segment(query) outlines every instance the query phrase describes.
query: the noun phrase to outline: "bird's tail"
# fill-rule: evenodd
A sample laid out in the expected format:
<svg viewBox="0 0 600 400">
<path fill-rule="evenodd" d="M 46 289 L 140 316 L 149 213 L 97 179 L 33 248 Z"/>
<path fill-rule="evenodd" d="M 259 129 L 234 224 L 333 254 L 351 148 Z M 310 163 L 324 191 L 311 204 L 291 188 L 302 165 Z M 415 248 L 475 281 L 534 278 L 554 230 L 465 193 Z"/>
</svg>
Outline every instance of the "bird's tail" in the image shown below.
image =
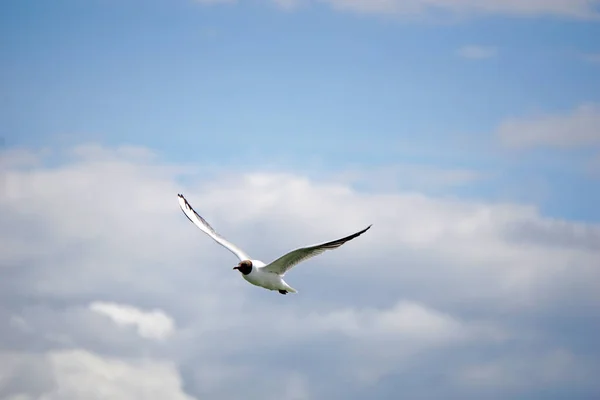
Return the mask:
<svg viewBox="0 0 600 400">
<path fill-rule="evenodd" d="M 292 288 L 289 284 L 286 283 L 288 282 L 283 282 L 286 287 L 286 290 L 290 293 L 298 293 L 296 289 Z"/>
</svg>

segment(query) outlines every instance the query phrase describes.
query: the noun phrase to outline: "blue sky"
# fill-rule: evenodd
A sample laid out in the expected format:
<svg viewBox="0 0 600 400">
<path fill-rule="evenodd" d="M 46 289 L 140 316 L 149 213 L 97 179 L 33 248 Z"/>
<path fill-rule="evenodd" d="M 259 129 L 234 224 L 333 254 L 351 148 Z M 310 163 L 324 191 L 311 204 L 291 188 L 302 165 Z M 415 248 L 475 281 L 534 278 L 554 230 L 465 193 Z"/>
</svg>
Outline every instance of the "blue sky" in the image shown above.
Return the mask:
<svg viewBox="0 0 600 400">
<path fill-rule="evenodd" d="M 54 366 L 87 357 L 102 368 L 112 365 L 108 355 L 149 354 L 174 360 L 177 374 L 165 366 L 164 375 L 180 376 L 189 395 L 240 398 L 236 390 L 204 376 L 197 360 L 215 359 L 213 367 L 226 377 L 246 362 L 269 370 L 293 391 L 313 393 L 296 399 L 324 398 L 348 382 L 337 375 L 327 383 L 310 368 L 335 368 L 356 362 L 392 369 L 357 373 L 378 376 L 381 399 L 408 383 L 416 398 L 451 392 L 466 398 L 502 398 L 502 392 L 521 398 L 593 398 L 599 388 L 588 375 L 600 370 L 590 355 L 599 353 L 585 333 L 597 330 L 597 265 L 600 228 L 600 1 L 566 0 L 458 0 L 440 1 L 294 0 L 205 1 L 181 0 L 57 0 L 52 2 L 5 0 L 0 7 L 0 136 L 4 141 L 6 192 L 0 200 L 6 207 L 0 234 L 10 246 L 0 247 L 0 261 L 11 267 L 0 315 L 28 332 L 55 329 L 53 339 L 32 334 L 30 343 L 0 324 L 0 336 L 20 350 L 51 349 L 44 362 Z M 209 273 L 218 285 L 206 284 L 190 265 L 207 262 L 229 265 L 225 254 L 181 217 L 172 196 L 181 189 L 194 196 L 189 201 L 216 223 L 218 230 L 275 257 L 284 247 L 326 239 L 375 221 L 372 241 L 322 262 L 349 266 L 348 278 L 329 273 L 333 287 L 311 281 L 320 262 L 294 277 L 301 294 L 293 305 L 274 304 L 273 297 L 230 282 L 231 276 L 217 267 Z M 282 328 L 282 342 L 299 364 L 272 369 L 280 347 L 261 349 L 267 362 L 248 350 L 207 351 L 194 341 L 200 333 L 219 350 L 219 335 L 232 325 L 260 337 L 261 332 L 244 318 L 252 301 L 267 306 L 273 315 L 289 312 L 291 326 L 306 324 L 315 328 L 300 339 Z M 444 333 L 421 342 L 402 331 L 408 347 L 428 350 L 410 362 L 401 353 L 382 358 L 348 351 L 371 340 L 392 340 L 368 322 L 387 321 L 385 314 L 422 319 Z M 139 342 L 134 331 L 112 332 L 95 313 L 127 315 L 134 327 L 141 310 L 157 307 L 176 319 L 175 339 L 164 346 Z M 377 276 L 367 290 L 356 274 L 368 246 L 379 249 Z M 351 318 L 361 330 L 335 336 L 327 320 Z M 215 323 L 214 333 L 203 324 L 208 314 L 230 313 L 240 318 Z M 57 353 L 56 336 L 90 353 Z M 371 386 L 349 389 L 358 398 L 368 398 Z M 197 168 L 198 174 L 176 175 L 170 168 Z M 455 364 L 459 378 L 440 369 L 446 362 Z M 227 215 L 227 206 L 249 213 L 245 218 Z M 417 266 L 417 271 L 401 269 L 396 258 Z M 317 234 L 306 226 L 330 220 Z M 81 324 L 69 331 L 60 324 L 71 319 Z M 544 369 L 545 363 L 555 365 L 561 380 Z M 76 283 L 59 283 L 58 276 L 76 276 Z M 225 300 L 214 286 L 237 293 Z M 320 358 L 323 347 L 330 349 L 333 362 Z M 474 381 L 486 383 L 472 390 L 459 385 Z M 402 272 L 397 285 L 383 276 Z M 136 210 L 122 211 L 124 195 Z M 504 335 L 515 340 L 498 344 L 491 339 Z M 88 308 L 86 301 L 118 305 Z M 54 158 L 43 159 L 42 149 L 56 151 Z M 271 325 L 273 321 L 260 312 L 254 317 Z M 338 197 L 348 200 L 348 205 L 332 206 Z M 30 241 L 39 244 L 39 253 L 28 250 Z M 80 203 L 88 203 L 98 215 L 91 215 Z M 346 286 L 369 300 L 345 293 Z M 151 374 L 131 366 L 132 375 Z M 253 393 L 258 396 L 271 389 L 262 386 Z M 118 308 L 127 302 L 139 311 Z M 572 323 L 573 308 L 582 318 Z M 333 212 L 319 211 L 320 201 Z M 269 233 L 255 235 L 256 225 Z M 229 332 L 236 344 L 244 338 Z M 11 390 L 0 387 L 0 399 Z M 286 239 L 288 225 L 296 233 Z M 493 384 L 503 381 L 507 392 Z"/>
<path fill-rule="evenodd" d="M 2 132 L 8 146 L 40 146 L 93 141 L 111 145 L 126 143 L 158 149 L 168 160 L 234 164 L 270 165 L 298 170 L 306 166 L 306 157 L 322 169 L 343 169 L 353 164 L 366 166 L 411 163 L 487 170 L 503 176 L 496 184 L 471 188 L 467 193 L 488 197 L 500 196 L 492 187 L 528 184 L 527 177 L 564 190 L 552 190 L 552 197 L 541 204 L 550 215 L 598 220 L 598 190 L 588 191 L 597 182 L 579 171 L 580 156 L 571 152 L 545 152 L 529 163 L 528 155 L 508 157 L 499 152 L 494 132 L 499 124 L 508 117 L 526 117 L 536 112 L 565 113 L 581 104 L 600 101 L 600 69 L 598 63 L 586 61 L 585 56 L 599 54 L 600 25 L 593 21 L 547 16 L 529 18 L 498 15 L 473 16 L 463 21 L 428 21 L 336 11 L 320 3 L 289 11 L 268 2 L 206 4 L 190 1 L 131 1 L 123 3 L 99 1 L 7 2 L 3 4 L 1 33 L 3 38 L 2 67 Z M 457 55 L 463 46 L 481 46 L 494 49 L 495 56 L 484 59 L 470 59 Z M 588 197 L 570 195 L 587 190 Z"/>
</svg>

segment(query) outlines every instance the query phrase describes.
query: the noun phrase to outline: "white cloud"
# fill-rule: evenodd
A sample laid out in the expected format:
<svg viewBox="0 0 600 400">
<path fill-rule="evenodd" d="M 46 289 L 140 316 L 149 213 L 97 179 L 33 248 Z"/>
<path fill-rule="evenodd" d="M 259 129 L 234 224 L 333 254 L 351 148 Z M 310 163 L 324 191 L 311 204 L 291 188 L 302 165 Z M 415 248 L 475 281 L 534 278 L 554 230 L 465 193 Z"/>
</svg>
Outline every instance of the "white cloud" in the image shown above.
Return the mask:
<svg viewBox="0 0 600 400">
<path fill-rule="evenodd" d="M 591 103 L 581 105 L 572 110 L 558 114 L 541 114 L 518 118 L 511 118 L 502 123 L 496 133 L 504 145 L 513 148 L 551 147 L 564 148 L 580 147 L 600 144 L 600 105 Z"/>
<path fill-rule="evenodd" d="M 335 10 L 346 11 L 358 13 L 400 16 L 414 16 L 433 15 L 441 13 L 462 17 L 466 16 L 498 14 L 512 16 L 528 16 L 549 15 L 580 19 L 595 19 L 599 17 L 598 8 L 600 0 L 264 0 L 273 3 L 283 10 L 291 10 L 303 5 L 325 3 L 329 5 Z M 237 3 L 237 0 L 195 0 L 196 2 L 208 4 L 227 3 Z"/>
<path fill-rule="evenodd" d="M 55 267 L 77 279 L 65 280 L 44 268 L 37 271 L 43 279 L 30 282 L 36 291 L 49 294 L 86 294 L 89 290 L 80 283 L 99 289 L 109 289 L 117 281 L 133 282 L 136 288 L 164 295 L 179 292 L 177 283 L 164 277 L 166 262 L 170 274 L 192 273 L 201 268 L 197 263 L 216 262 L 216 266 L 203 266 L 204 279 L 220 279 L 219 283 L 230 285 L 231 277 L 223 273 L 218 264 L 235 263 L 223 250 L 182 218 L 174 196 L 183 190 L 217 228 L 256 256 L 267 260 L 290 248 L 350 232 L 369 223 L 374 223 L 374 228 L 351 245 L 311 262 L 316 265 L 337 260 L 350 260 L 368 249 L 379 260 L 407 256 L 402 253 L 435 249 L 437 254 L 451 256 L 448 267 L 462 269 L 485 263 L 486 273 L 497 273 L 513 282 L 512 273 L 535 270 L 537 264 L 513 269 L 503 264 L 537 258 L 557 247 L 554 242 L 549 250 L 541 243 L 538 248 L 522 248 L 507 240 L 515 226 L 539 221 L 536 237 L 545 232 L 556 232 L 557 238 L 577 224 L 568 223 L 548 225 L 534 208 L 508 204 L 489 204 L 429 197 L 415 193 L 361 194 L 344 185 L 314 182 L 291 174 L 249 173 L 206 181 L 203 186 L 182 190 L 173 181 L 177 169 L 128 161 L 126 157 L 116 160 L 111 156 L 102 161 L 95 156 L 89 161 L 79 161 L 59 168 L 9 171 L 7 189 L 1 200 L 5 210 L 10 210 L 6 221 L 20 228 L 6 230 L 3 242 L 9 244 L 2 253 L 3 265 L 34 259 L 61 260 Z M 374 265 L 374 271 L 401 276 L 410 270 Z M 52 233 L 32 248 L 30 244 L 35 236 L 32 230 Z M 62 260 L 63 253 L 76 244 L 78 250 L 67 263 Z M 265 228 L 260 238 L 251 234 L 259 222 Z M 346 271 L 346 275 L 361 272 L 357 266 Z M 599 228 L 588 224 L 588 237 Z M 563 253 L 565 257 L 581 257 L 586 255 Z M 548 265 L 559 263 L 558 259 L 550 257 Z M 504 281 L 494 279 L 496 288 Z M 244 198 L 253 198 L 251 202 L 239 201 Z M 279 243 L 275 248 L 266 244 Z"/>
<path fill-rule="evenodd" d="M 329 4 L 335 9 L 363 13 L 395 15 L 413 15 L 445 12 L 460 15 L 489 14 L 498 14 L 519 16 L 552 15 L 585 19 L 598 17 L 598 6 L 600 2 L 596 0 L 315 0 Z"/>
<path fill-rule="evenodd" d="M 2 173 L 5 169 L 13 167 L 20 167 L 35 166 L 40 164 L 40 158 L 43 154 L 47 154 L 48 150 L 43 150 L 35 153 L 27 149 L 17 148 L 7 149 L 2 152 L 2 158 L 0 158 L 0 173 Z"/>
<path fill-rule="evenodd" d="M 8 398 L 33 398 L 47 400 L 110 399 L 118 400 L 145 399 L 151 400 L 155 399 L 190 400 L 195 399 L 183 392 L 181 379 L 174 363 L 148 360 L 125 360 L 109 357 L 103 357 L 80 349 L 70 350 L 51 351 L 42 355 L 33 355 L 25 353 L 2 354 L 4 372 L 0 371 L 0 392 L 8 392 Z M 31 382 L 40 382 L 37 388 L 28 392 L 26 388 L 20 387 L 17 382 L 20 376 L 27 376 Z"/>
<path fill-rule="evenodd" d="M 142 337 L 150 339 L 161 340 L 165 339 L 173 334 L 175 329 L 173 319 L 162 311 L 157 309 L 147 312 L 141 310 L 135 307 L 121 304 L 101 302 L 92 302 L 89 307 L 93 311 L 107 316 L 119 326 L 127 326 L 132 325 L 136 327 L 138 334 Z"/>
<path fill-rule="evenodd" d="M 439 374 L 447 363 L 438 360 L 454 348 L 479 353 L 480 347 L 518 345 L 528 330 L 515 321 L 533 315 L 570 315 L 573 308 L 591 314 L 600 304 L 597 269 L 599 225 L 547 219 L 533 206 L 479 202 L 395 190 L 358 192 L 345 183 L 318 182 L 288 172 L 232 171 L 182 185 L 177 179 L 191 169 L 166 164 L 148 150 L 80 147 L 64 162 L 46 168 L 42 159 L 5 168 L 5 190 L 0 193 L 0 261 L 2 271 L 0 317 L 12 323 L 0 326 L 0 343 L 13 349 L 39 349 L 53 369 L 63 371 L 60 386 L 84 398 L 75 381 L 94 382 L 110 391 L 134 398 L 159 362 L 168 381 L 163 398 L 180 396 L 178 368 L 189 392 L 201 398 L 234 399 L 297 390 L 305 397 L 322 398 L 336 388 L 350 395 L 364 385 L 424 363 Z M 301 293 L 295 296 L 283 296 L 248 285 L 232 268 L 236 258 L 190 224 L 178 208 L 175 194 L 182 192 L 221 234 L 265 262 L 292 248 L 333 238 L 373 223 L 368 235 L 300 265 L 288 274 L 288 279 Z M 22 366 L 10 372 L 11 394 L 25 393 L 37 398 L 56 389 L 42 378 L 29 380 L 28 369 Z M 147 337 L 170 337 L 159 344 L 104 323 L 99 311 L 119 324 L 128 324 Z M 241 377 L 259 382 L 252 388 L 231 385 L 229 380 Z M 112 381 L 103 380 L 103 370 L 125 371 Z M 88 372 L 78 378 L 69 368 L 78 363 Z M 87 353 L 55 353 L 64 347 L 84 349 Z M 468 368 L 460 357 L 452 361 L 452 369 Z M 549 347 L 555 344 L 550 329 L 543 336 Z M 166 316 L 146 312 L 157 304 Z M 117 383 L 130 373 L 132 386 Z"/>
<path fill-rule="evenodd" d="M 175 367 L 172 363 L 142 360 L 138 361 L 125 361 L 117 359 L 99 357 L 86 351 L 77 350 L 50 352 L 47 357 L 58 386 L 55 391 L 45 395 L 48 400 L 55 399 L 109 398 L 117 400 L 122 399 L 155 399 L 192 400 L 191 396 L 186 395 L 181 388 L 181 380 Z"/>
<path fill-rule="evenodd" d="M 458 51 L 458 53 L 461 57 L 469 59 L 484 59 L 493 58 L 497 56 L 497 48 L 489 46 L 473 45 L 462 46 Z"/>
</svg>

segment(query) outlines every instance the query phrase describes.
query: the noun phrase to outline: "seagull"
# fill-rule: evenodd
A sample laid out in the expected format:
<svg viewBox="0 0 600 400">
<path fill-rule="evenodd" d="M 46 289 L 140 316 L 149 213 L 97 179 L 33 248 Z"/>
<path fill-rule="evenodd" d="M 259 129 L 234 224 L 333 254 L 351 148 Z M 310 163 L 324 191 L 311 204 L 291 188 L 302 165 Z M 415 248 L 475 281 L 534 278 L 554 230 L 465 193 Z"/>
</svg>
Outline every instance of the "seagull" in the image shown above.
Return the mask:
<svg viewBox="0 0 600 400">
<path fill-rule="evenodd" d="M 324 243 L 298 248 L 285 254 L 268 264 L 252 258 L 239 248 L 219 235 L 204 218 L 195 211 L 182 194 L 178 194 L 179 204 L 183 212 L 190 221 L 218 243 L 233 253 L 241 261 L 232 269 L 239 271 L 244 279 L 251 284 L 270 290 L 275 290 L 284 295 L 288 293 L 297 293 L 297 290 L 288 285 L 283 279 L 286 272 L 299 263 L 322 253 L 326 250 L 335 249 L 347 242 L 359 236 L 371 228 L 372 224 L 362 230 L 343 238 Z"/>
</svg>

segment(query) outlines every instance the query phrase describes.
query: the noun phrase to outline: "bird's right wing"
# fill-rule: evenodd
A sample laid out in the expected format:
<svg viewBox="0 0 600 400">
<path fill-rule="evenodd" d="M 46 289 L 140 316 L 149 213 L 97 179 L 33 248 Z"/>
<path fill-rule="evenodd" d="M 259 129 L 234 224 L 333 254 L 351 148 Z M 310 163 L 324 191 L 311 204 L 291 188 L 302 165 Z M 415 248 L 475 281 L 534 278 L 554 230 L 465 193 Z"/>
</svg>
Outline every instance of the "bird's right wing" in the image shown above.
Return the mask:
<svg viewBox="0 0 600 400">
<path fill-rule="evenodd" d="M 191 206 L 182 194 L 178 194 L 179 204 L 186 217 L 195 225 L 217 242 L 232 252 L 242 261 L 250 259 L 250 257 L 242 250 L 222 237 L 209 225 L 207 221 L 198 214 Z"/>
<path fill-rule="evenodd" d="M 362 230 L 343 238 L 328 242 L 301 248 L 291 251 L 267 265 L 263 267 L 265 271 L 271 272 L 283 276 L 290 269 L 301 262 L 318 255 L 327 250 L 335 249 L 341 246 L 345 243 L 361 235 L 365 232 L 370 229 L 371 225 Z"/>
</svg>

